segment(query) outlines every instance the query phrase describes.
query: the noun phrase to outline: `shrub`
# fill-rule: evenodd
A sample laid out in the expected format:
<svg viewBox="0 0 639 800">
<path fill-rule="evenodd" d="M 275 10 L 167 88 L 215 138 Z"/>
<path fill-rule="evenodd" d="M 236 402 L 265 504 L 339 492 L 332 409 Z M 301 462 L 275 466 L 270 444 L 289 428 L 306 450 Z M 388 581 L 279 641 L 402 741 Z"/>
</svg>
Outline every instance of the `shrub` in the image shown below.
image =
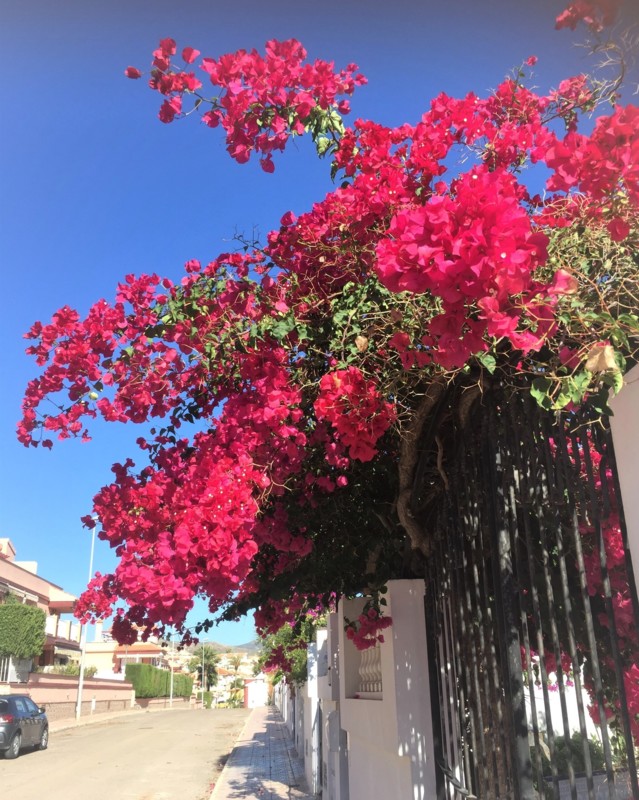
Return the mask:
<svg viewBox="0 0 639 800">
<path fill-rule="evenodd" d="M 576 774 L 586 773 L 583 746 L 583 739 L 581 733 L 575 732 L 571 738 L 561 737 L 555 737 L 555 748 L 554 761 L 556 765 L 558 776 L 562 778 L 568 776 L 568 761 L 572 760 L 573 768 Z M 603 748 L 600 742 L 595 739 L 589 739 L 590 754 L 593 771 L 605 769 L 605 762 Z M 551 776 L 550 761 L 544 756 L 544 776 Z"/>
<path fill-rule="evenodd" d="M 170 695 L 171 675 L 170 671 L 158 668 L 148 664 L 128 664 L 125 670 L 126 679 L 133 684 L 136 698 L 168 697 Z M 191 697 L 193 681 L 191 677 L 178 673 L 173 674 L 173 695 L 180 697 Z"/>
<path fill-rule="evenodd" d="M 33 659 L 42 653 L 46 640 L 45 628 L 46 614 L 39 608 L 22 604 L 10 594 L 0 606 L 0 657 L 9 656 L 18 659 Z"/>
<path fill-rule="evenodd" d="M 80 671 L 80 667 L 79 663 L 71 661 L 64 665 L 56 665 L 50 670 L 51 674 L 55 674 L 71 676 L 79 676 Z M 93 678 L 97 672 L 97 667 L 91 666 L 84 668 L 84 678 Z"/>
</svg>

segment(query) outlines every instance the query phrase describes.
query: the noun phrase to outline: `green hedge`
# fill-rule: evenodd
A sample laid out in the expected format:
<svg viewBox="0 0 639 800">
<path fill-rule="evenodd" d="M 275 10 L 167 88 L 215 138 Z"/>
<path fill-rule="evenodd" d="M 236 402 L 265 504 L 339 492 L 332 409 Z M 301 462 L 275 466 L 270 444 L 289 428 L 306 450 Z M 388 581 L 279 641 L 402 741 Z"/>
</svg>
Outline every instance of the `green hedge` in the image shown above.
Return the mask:
<svg viewBox="0 0 639 800">
<path fill-rule="evenodd" d="M 126 680 L 133 684 L 136 698 L 143 698 L 166 697 L 170 696 L 170 684 L 171 676 L 169 670 L 161 669 L 148 664 L 127 664 L 125 670 Z M 191 697 L 193 679 L 185 674 L 173 673 L 173 695 L 177 697 Z"/>
<path fill-rule="evenodd" d="M 31 659 L 40 655 L 43 651 L 46 640 L 45 630 L 46 616 L 43 610 L 36 607 L 24 605 L 13 595 L 8 595 L 0 605 L 0 657 L 7 656 L 22 659 Z"/>
</svg>

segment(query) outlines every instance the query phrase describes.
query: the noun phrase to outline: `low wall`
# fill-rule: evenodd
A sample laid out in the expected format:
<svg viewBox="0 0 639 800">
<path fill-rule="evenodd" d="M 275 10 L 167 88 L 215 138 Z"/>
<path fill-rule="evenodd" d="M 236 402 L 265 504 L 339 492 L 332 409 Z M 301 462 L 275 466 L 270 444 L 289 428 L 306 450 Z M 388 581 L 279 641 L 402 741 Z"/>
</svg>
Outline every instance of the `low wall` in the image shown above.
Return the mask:
<svg viewBox="0 0 639 800">
<path fill-rule="evenodd" d="M 136 700 L 132 684 L 127 682 L 93 678 L 84 680 L 83 688 L 81 718 L 102 713 L 124 712 L 134 709 L 158 710 L 168 708 L 190 708 L 190 698 L 174 697 L 172 704 L 169 698 L 140 698 Z M 31 673 L 28 683 L 13 683 L 0 685 L 0 693 L 10 692 L 30 695 L 35 703 L 46 707 L 47 715 L 51 721 L 55 721 L 75 718 L 79 677 L 40 673 Z"/>
<path fill-rule="evenodd" d="M 78 686 L 78 677 L 43 673 L 30 673 L 28 683 L 8 683 L 8 692 L 28 694 L 36 704 L 45 706 L 50 720 L 60 720 L 74 717 L 77 700 Z M 105 680 L 92 678 L 84 680 L 81 715 L 86 716 L 94 714 L 129 710 L 134 707 L 135 698 L 132 684 L 122 681 Z"/>
<path fill-rule="evenodd" d="M 81 718 L 93 716 L 103 713 L 109 713 L 120 712 L 124 713 L 132 710 L 131 701 L 119 700 L 90 700 L 82 703 Z M 65 720 L 71 720 L 75 718 L 76 710 L 76 702 L 55 702 L 40 704 L 45 706 L 48 718 L 51 722 Z"/>
<path fill-rule="evenodd" d="M 608 800 L 611 796 L 617 800 L 632 800 L 632 790 L 629 773 L 625 771 L 615 772 L 615 785 L 611 795 L 606 774 L 593 774 L 594 794 L 596 800 Z M 586 777 L 576 777 L 577 800 L 588 800 L 589 796 Z M 569 780 L 563 779 L 558 781 L 559 789 L 559 800 L 571 800 L 571 790 Z M 552 794 L 552 783 L 551 779 L 546 779 L 547 791 Z"/>
<path fill-rule="evenodd" d="M 198 704 L 192 704 L 190 698 L 180 697 L 174 697 L 172 703 L 168 697 L 164 698 L 139 698 L 135 700 L 135 707 L 151 710 L 156 710 L 170 708 L 188 708 L 194 706 L 199 708 Z"/>
</svg>

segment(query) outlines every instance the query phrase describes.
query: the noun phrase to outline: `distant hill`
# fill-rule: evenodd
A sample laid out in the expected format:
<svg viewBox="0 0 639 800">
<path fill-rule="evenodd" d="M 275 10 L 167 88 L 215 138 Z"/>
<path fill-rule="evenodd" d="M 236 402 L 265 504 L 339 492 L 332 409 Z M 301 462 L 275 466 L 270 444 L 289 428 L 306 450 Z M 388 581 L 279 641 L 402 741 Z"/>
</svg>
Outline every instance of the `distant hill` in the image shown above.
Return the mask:
<svg viewBox="0 0 639 800">
<path fill-rule="evenodd" d="M 239 645 L 230 645 L 207 639 L 201 639 L 199 644 L 190 648 L 192 650 L 196 650 L 204 644 L 209 645 L 220 653 L 232 652 L 234 653 L 239 652 L 253 654 L 258 653 L 260 649 L 260 643 L 257 639 L 247 643 Z"/>
<path fill-rule="evenodd" d="M 260 640 L 256 639 L 244 644 L 232 648 L 236 651 L 246 652 L 251 653 L 255 653 L 259 652 L 261 648 Z"/>
</svg>

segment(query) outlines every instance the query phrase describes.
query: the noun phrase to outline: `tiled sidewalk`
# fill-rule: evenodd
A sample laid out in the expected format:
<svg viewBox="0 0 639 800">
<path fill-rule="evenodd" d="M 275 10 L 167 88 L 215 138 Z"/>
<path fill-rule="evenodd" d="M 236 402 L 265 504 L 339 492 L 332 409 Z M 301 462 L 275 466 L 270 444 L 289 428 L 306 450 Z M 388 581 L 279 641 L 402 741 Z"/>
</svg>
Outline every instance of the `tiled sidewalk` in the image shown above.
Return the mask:
<svg viewBox="0 0 639 800">
<path fill-rule="evenodd" d="M 314 800 L 306 787 L 302 760 L 297 757 L 284 722 L 276 709 L 272 707 L 258 708 L 253 710 L 213 790 L 210 800 Z"/>
</svg>

